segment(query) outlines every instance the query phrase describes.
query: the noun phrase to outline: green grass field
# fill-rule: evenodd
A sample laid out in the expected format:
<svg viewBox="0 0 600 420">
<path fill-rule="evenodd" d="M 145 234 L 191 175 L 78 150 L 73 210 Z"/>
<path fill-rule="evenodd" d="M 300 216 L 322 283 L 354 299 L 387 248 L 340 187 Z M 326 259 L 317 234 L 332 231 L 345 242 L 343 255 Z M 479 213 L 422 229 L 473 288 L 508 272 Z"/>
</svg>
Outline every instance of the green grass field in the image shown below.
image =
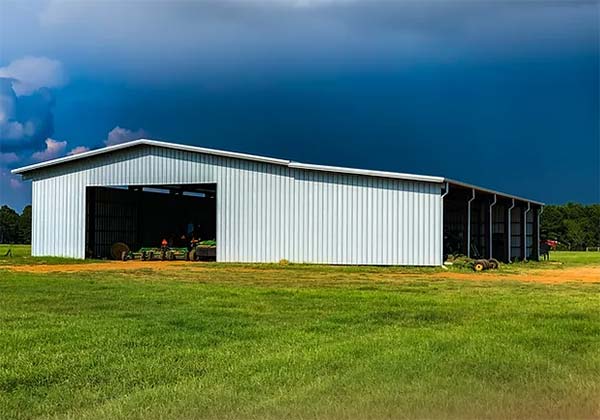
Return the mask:
<svg viewBox="0 0 600 420">
<path fill-rule="evenodd" d="M 436 279 L 426 270 L 298 266 L 205 265 L 206 269 L 159 272 L 147 269 L 131 272 L 31 273 L 8 270 L 13 263 L 41 263 L 22 248 L 14 259 L 2 259 L 0 267 L 0 419 L 25 418 L 120 419 L 283 418 L 482 418 L 599 418 L 600 412 L 600 283 L 550 285 L 491 279 L 468 281 Z M 556 254 L 565 266 L 600 265 L 600 254 Z"/>
</svg>

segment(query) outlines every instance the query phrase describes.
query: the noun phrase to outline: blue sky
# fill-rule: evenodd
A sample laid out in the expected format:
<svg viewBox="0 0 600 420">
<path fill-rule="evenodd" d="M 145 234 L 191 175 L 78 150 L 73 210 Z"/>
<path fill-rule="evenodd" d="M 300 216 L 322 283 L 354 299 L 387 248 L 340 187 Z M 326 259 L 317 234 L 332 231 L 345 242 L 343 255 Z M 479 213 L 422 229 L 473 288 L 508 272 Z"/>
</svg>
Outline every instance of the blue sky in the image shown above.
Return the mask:
<svg viewBox="0 0 600 420">
<path fill-rule="evenodd" d="M 407 1 L 331 0 L 227 1 L 19 1 L 3 0 L 0 6 L 0 201 L 19 209 L 31 201 L 30 184 L 10 175 L 10 168 L 141 137 L 247 152 L 308 162 L 446 176 L 548 202 L 600 202 L 599 3 L 571 1 Z"/>
</svg>

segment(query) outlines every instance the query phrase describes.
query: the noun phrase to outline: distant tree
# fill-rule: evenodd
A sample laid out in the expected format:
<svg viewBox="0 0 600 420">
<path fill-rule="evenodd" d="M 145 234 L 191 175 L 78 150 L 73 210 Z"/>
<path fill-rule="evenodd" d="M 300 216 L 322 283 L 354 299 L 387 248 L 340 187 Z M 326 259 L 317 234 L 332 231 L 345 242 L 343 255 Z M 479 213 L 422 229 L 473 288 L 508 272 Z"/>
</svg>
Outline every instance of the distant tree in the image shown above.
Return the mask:
<svg viewBox="0 0 600 420">
<path fill-rule="evenodd" d="M 17 212 L 4 204 L 0 209 L 0 243 L 14 243 L 18 242 L 19 236 L 19 225 L 20 217 Z"/>
<path fill-rule="evenodd" d="M 30 244 L 31 242 L 31 237 L 32 215 L 32 205 L 27 205 L 23 210 L 21 215 L 19 219 L 19 243 Z"/>
<path fill-rule="evenodd" d="M 541 231 L 542 239 L 554 239 L 565 245 L 570 249 L 577 250 L 585 249 L 587 247 L 600 247 L 600 204 L 586 205 L 572 203 L 568 203 L 564 205 L 551 205 L 545 206 L 541 219 Z"/>
</svg>

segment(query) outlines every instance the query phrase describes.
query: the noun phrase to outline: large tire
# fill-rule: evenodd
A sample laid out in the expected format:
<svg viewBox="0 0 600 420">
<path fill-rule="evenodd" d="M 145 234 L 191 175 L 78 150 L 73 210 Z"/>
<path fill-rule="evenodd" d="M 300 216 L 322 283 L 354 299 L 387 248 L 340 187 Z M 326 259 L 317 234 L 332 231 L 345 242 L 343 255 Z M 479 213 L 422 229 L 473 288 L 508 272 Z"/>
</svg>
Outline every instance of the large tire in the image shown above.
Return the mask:
<svg viewBox="0 0 600 420">
<path fill-rule="evenodd" d="M 494 258 L 492 258 L 488 260 L 489 268 L 492 269 L 498 269 L 500 264 L 498 260 Z"/>
<path fill-rule="evenodd" d="M 112 245 L 111 246 L 110 252 L 111 256 L 114 260 L 117 260 L 122 259 L 123 252 L 129 253 L 130 249 L 127 244 L 126 244 L 122 242 L 117 242 Z"/>
<path fill-rule="evenodd" d="M 477 260 L 473 262 L 473 270 L 477 272 L 480 272 L 488 268 L 487 267 L 486 261 L 482 260 Z"/>
</svg>

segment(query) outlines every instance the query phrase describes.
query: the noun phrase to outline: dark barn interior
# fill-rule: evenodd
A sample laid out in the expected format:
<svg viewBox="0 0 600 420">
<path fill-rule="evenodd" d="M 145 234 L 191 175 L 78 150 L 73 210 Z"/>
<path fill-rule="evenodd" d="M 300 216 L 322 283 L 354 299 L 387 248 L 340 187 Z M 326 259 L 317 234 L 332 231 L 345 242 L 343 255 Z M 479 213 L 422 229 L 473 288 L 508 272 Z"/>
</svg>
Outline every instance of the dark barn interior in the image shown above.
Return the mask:
<svg viewBox="0 0 600 420">
<path fill-rule="evenodd" d="M 444 201 L 444 260 L 450 255 L 464 255 L 473 258 L 493 258 L 505 262 L 527 259 L 538 259 L 538 217 L 541 207 L 536 204 L 507 197 L 495 193 L 450 183 Z"/>
<path fill-rule="evenodd" d="M 122 242 L 128 245 L 131 250 L 136 250 L 142 247 L 160 247 L 161 241 L 166 238 L 172 246 L 187 246 L 192 236 L 200 240 L 216 239 L 216 184 L 195 184 L 189 185 L 140 186 L 112 188 L 104 187 L 87 187 L 86 192 L 86 257 L 91 258 L 110 258 L 110 249 L 115 242 Z"/>
</svg>

